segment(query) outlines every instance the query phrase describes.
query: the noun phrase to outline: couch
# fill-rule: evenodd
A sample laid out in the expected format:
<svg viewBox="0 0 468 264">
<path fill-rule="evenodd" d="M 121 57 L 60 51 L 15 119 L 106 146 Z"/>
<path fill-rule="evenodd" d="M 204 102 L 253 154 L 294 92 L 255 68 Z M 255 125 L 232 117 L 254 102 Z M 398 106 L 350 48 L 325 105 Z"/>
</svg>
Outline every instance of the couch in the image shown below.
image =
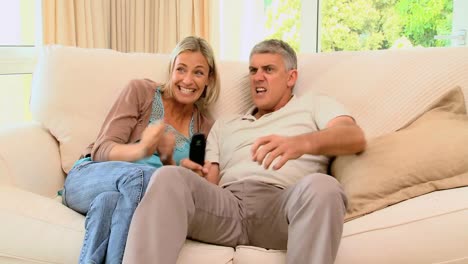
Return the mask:
<svg viewBox="0 0 468 264">
<path fill-rule="evenodd" d="M 112 50 L 53 46 L 42 47 L 33 79 L 31 98 L 32 121 L 0 128 L 0 263 L 77 263 L 84 232 L 84 216 L 63 206 L 57 192 L 62 188 L 66 174 L 85 146 L 93 140 L 111 104 L 128 81 L 134 78 L 148 78 L 158 81 L 165 79 L 169 54 L 120 53 Z M 453 87 L 460 86 L 465 96 L 464 101 L 468 103 L 468 48 L 417 48 L 405 50 L 339 52 L 316 54 L 299 54 L 299 77 L 295 92 L 298 96 L 305 96 L 311 91 L 335 97 L 348 107 L 364 130 L 369 141 L 391 134 L 403 129 L 433 106 L 436 99 L 446 94 Z M 468 264 L 468 187 L 461 185 L 430 189 L 347 218 L 336 262 L 338 264 L 357 263 L 361 264 L 432 263 Z M 247 246 L 233 248 L 213 245 L 187 240 L 177 263 L 181 264 L 230 263 L 243 264 L 252 263 L 285 263 L 285 252 Z M 214 118 L 230 113 L 242 112 L 252 105 L 243 84 L 248 67 L 247 61 L 219 61 L 222 90 L 220 100 L 209 110 Z M 378 183 L 366 183 L 371 187 Z"/>
</svg>

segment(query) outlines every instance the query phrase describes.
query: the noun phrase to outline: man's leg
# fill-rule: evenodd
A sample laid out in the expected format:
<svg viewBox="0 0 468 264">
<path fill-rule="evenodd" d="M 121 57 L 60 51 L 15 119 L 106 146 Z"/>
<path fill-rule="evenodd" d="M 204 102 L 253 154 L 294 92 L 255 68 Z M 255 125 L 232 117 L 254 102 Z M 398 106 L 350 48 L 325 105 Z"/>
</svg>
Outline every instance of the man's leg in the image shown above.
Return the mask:
<svg viewBox="0 0 468 264">
<path fill-rule="evenodd" d="M 152 178 L 146 192 L 133 217 L 131 224 L 124 257 L 124 263 L 176 263 L 178 256 L 187 236 L 197 240 L 210 243 L 234 246 L 240 243 L 246 243 L 244 236 L 242 221 L 242 204 L 235 195 L 236 189 L 227 190 L 210 183 L 188 169 L 174 166 L 165 166 L 156 171 Z"/>
<path fill-rule="evenodd" d="M 263 197 L 252 196 L 251 201 L 244 202 L 252 205 L 247 207 L 248 231 L 251 245 L 277 249 L 287 249 L 287 263 L 292 264 L 330 264 L 334 262 L 341 238 L 345 211 L 346 198 L 340 184 L 331 176 L 317 173 L 305 177 L 296 184 L 284 190 L 277 191 L 267 187 L 262 187 L 257 184 L 249 187 L 250 193 L 260 193 Z"/>
</svg>

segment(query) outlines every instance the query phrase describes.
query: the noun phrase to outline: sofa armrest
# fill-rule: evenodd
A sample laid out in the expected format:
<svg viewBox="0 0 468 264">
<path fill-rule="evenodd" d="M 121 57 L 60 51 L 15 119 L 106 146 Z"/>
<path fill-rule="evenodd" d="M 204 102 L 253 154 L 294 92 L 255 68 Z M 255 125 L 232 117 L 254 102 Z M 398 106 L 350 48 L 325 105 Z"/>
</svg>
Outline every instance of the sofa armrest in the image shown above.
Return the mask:
<svg viewBox="0 0 468 264">
<path fill-rule="evenodd" d="M 64 173 L 61 168 L 59 147 L 57 142 L 53 136 L 37 122 L 29 122 L 6 127 L 0 129 L 0 184 L 5 185 L 11 185 L 48 197 L 52 197 L 56 196 L 57 191 L 62 188 L 64 181 Z"/>
</svg>

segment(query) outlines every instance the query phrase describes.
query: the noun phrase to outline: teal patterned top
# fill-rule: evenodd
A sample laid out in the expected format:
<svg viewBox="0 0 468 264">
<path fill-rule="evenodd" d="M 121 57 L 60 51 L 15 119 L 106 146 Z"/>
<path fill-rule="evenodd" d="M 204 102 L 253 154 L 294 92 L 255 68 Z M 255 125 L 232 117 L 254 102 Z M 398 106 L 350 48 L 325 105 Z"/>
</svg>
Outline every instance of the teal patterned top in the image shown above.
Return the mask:
<svg viewBox="0 0 468 264">
<path fill-rule="evenodd" d="M 190 139 L 194 132 L 194 120 L 193 115 L 190 123 L 189 134 L 189 139 L 180 133 L 174 128 L 168 124 L 165 125 L 165 133 L 170 132 L 174 134 L 175 138 L 175 146 L 173 154 L 174 160 L 178 166 L 181 160 L 188 157 L 189 155 Z M 163 122 L 164 116 L 164 109 L 161 92 L 159 86 L 156 91 L 152 106 L 152 111 L 149 123 L 154 123 Z M 157 152 L 153 154 L 153 155 L 147 158 L 135 162 L 142 164 L 147 164 L 156 167 L 160 167 L 163 165 Z"/>
</svg>

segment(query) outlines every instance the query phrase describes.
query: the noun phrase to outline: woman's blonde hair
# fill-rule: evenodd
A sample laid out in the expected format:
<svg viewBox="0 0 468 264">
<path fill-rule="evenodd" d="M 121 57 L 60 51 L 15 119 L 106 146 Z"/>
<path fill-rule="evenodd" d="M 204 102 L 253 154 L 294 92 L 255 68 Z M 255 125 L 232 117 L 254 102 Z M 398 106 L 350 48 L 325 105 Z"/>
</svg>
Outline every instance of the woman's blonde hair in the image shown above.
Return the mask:
<svg viewBox="0 0 468 264">
<path fill-rule="evenodd" d="M 168 81 L 161 89 L 165 96 L 173 97 L 173 88 L 170 80 L 174 67 L 175 61 L 178 55 L 186 51 L 199 52 L 204 56 L 208 63 L 209 67 L 209 84 L 206 86 L 202 96 L 197 100 L 196 104 L 200 111 L 206 111 L 208 106 L 217 101 L 220 91 L 219 75 L 217 66 L 215 60 L 213 51 L 209 43 L 205 39 L 194 36 L 188 36 L 178 43 L 172 52 L 169 66 L 168 77 Z"/>
</svg>

